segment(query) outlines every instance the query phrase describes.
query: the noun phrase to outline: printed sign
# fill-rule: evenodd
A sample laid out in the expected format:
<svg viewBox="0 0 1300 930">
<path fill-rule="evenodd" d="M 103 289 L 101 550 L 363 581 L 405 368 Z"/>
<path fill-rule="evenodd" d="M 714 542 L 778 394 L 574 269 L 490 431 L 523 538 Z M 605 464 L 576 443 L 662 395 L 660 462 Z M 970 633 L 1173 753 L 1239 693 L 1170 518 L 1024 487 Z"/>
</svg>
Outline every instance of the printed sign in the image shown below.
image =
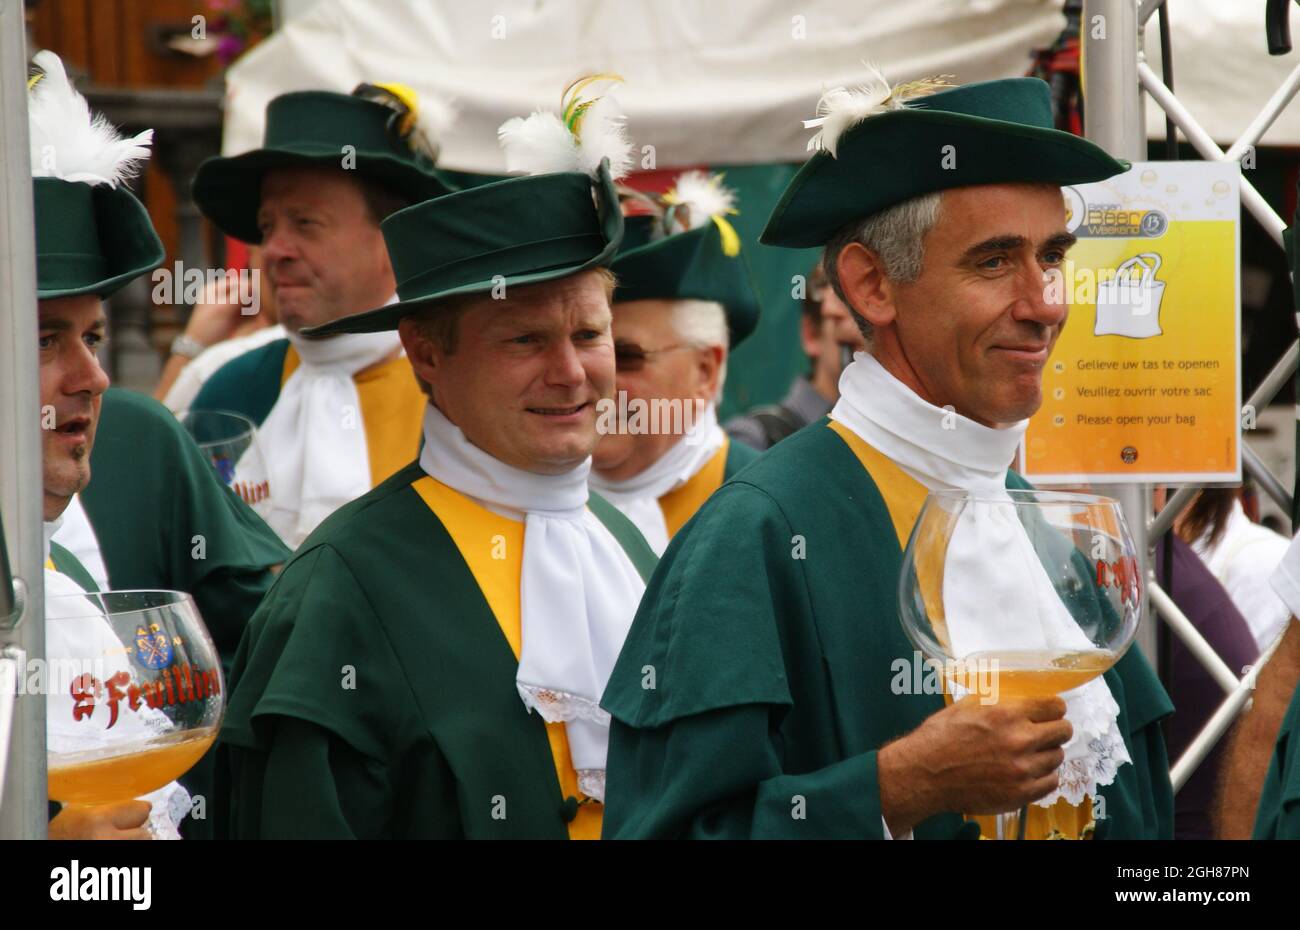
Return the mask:
<svg viewBox="0 0 1300 930">
<path fill-rule="evenodd" d="M 1051 275 L 1046 286 L 1070 304 L 1070 314 L 1043 375 L 1043 404 L 1030 423 L 1020 454 L 1020 471 L 1039 484 L 1239 482 L 1241 429 L 1239 259 L 1239 164 L 1215 162 L 1145 162 L 1107 181 L 1066 188 L 1067 228 L 1079 238 L 1059 272 Z"/>
</svg>

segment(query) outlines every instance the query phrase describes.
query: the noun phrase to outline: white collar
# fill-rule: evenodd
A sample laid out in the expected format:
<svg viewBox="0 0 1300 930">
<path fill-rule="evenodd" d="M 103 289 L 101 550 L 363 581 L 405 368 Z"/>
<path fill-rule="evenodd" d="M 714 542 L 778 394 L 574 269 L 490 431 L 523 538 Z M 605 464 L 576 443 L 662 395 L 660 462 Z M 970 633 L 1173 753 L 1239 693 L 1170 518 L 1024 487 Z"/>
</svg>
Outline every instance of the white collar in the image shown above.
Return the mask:
<svg viewBox="0 0 1300 930">
<path fill-rule="evenodd" d="M 515 683 L 522 702 L 549 722 L 563 722 L 581 791 L 602 801 L 610 716 L 598 704 L 646 586 L 619 543 L 587 507 L 590 458 L 562 475 L 540 475 L 510 466 L 476 446 L 431 402 L 424 417 L 424 444 L 419 461 L 423 470 L 438 481 L 491 507 L 523 511 L 525 524 L 520 581 L 521 650 Z"/>
<path fill-rule="evenodd" d="M 949 634 L 958 658 L 1006 642 L 999 634 L 1015 628 L 1029 648 L 1084 649 L 1090 645 L 1060 601 L 1021 523 L 996 505 L 974 504 L 964 509 L 949 541 L 942 581 Z M 857 353 L 840 378 L 841 397 L 830 414 L 929 489 L 961 488 L 1006 498 L 1006 474 L 1029 421 L 1025 420 L 996 430 L 923 400 L 867 353 Z M 1117 726 L 1119 708 L 1104 681 L 1097 679 L 1063 695 L 1074 734 L 1066 744 L 1059 787 L 1035 804 L 1046 807 L 1062 796 L 1074 805 L 1114 780 L 1118 767 L 1131 760 Z M 1016 566 L 1015 572 L 990 572 L 991 560 Z"/>
<path fill-rule="evenodd" d="M 661 555 L 670 541 L 666 518 L 659 501 L 662 496 L 684 485 L 698 474 L 726 443 L 726 435 L 718 423 L 714 404 L 708 404 L 687 434 L 682 437 L 655 462 L 638 474 L 621 481 L 606 480 L 593 471 L 590 480 L 590 485 L 633 522 L 656 554 Z"/>
<path fill-rule="evenodd" d="M 63 521 L 62 514 L 53 520 L 43 522 L 43 562 L 48 561 L 51 556 L 51 543 L 54 536 L 62 525 Z"/>
<path fill-rule="evenodd" d="M 419 463 L 425 472 L 447 486 L 488 506 L 526 513 L 542 513 L 550 516 L 578 519 L 584 511 L 588 495 L 587 482 L 591 467 L 590 456 L 571 471 L 556 475 L 537 474 L 508 465 L 476 446 L 432 403 L 428 403 L 424 418 L 424 443 Z"/>
<path fill-rule="evenodd" d="M 401 348 L 400 337 L 393 331 L 383 331 L 374 333 L 341 334 L 323 338 L 311 339 L 294 332 L 286 333 L 288 339 L 298 353 L 303 368 L 340 372 L 350 377 L 359 371 L 374 365 Z M 397 302 L 398 298 L 395 292 L 382 306 L 388 306 Z"/>
<path fill-rule="evenodd" d="M 710 402 L 697 417 L 693 426 L 656 461 L 632 477 L 617 481 L 607 480 L 594 471 L 590 478 L 590 485 L 616 503 L 623 498 L 658 498 L 688 482 L 715 456 L 726 440 L 726 435 L 718 423 L 715 406 Z"/>
<path fill-rule="evenodd" d="M 903 468 L 911 476 L 929 488 L 1005 486 L 1005 477 L 1029 422 L 1025 419 L 1001 429 L 989 428 L 952 410 L 931 405 L 889 372 L 873 355 L 859 351 L 843 372 L 839 383 L 840 397 L 830 415 Z"/>
</svg>

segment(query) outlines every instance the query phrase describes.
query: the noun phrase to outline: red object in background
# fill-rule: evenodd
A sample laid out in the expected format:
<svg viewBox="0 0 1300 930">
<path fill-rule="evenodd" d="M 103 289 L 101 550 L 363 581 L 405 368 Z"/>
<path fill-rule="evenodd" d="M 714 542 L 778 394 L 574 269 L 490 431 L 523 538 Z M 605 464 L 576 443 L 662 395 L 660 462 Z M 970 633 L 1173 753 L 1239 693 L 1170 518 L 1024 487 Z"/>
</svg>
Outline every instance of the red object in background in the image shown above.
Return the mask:
<svg viewBox="0 0 1300 930">
<path fill-rule="evenodd" d="M 1040 78 L 1048 83 L 1051 91 L 1053 113 L 1055 128 L 1081 136 L 1083 132 L 1081 105 L 1080 56 L 1080 45 L 1076 34 L 1070 34 L 1068 28 L 1052 47 L 1037 51 L 1030 75 Z"/>
<path fill-rule="evenodd" d="M 225 240 L 226 260 L 225 265 L 227 269 L 238 271 L 249 267 L 249 245 L 226 235 Z"/>
<path fill-rule="evenodd" d="M 673 186 L 678 176 L 691 170 L 708 171 L 708 165 L 694 165 L 673 168 L 634 172 L 619 183 L 626 187 L 647 194 L 662 194 Z M 635 200 L 625 200 L 624 207 L 626 214 L 631 216 L 647 214 L 651 211 L 642 203 Z"/>
</svg>

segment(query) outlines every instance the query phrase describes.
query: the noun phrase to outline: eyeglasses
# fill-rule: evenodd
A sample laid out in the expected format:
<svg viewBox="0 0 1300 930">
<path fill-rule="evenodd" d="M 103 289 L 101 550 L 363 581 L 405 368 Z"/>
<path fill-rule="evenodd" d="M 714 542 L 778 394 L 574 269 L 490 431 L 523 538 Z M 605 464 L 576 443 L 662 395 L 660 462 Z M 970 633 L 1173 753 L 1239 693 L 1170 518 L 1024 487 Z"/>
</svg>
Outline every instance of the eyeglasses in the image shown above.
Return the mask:
<svg viewBox="0 0 1300 930">
<path fill-rule="evenodd" d="M 634 372 L 642 370 L 652 357 L 669 352 L 692 347 L 684 343 L 671 345 L 652 350 L 647 350 L 636 344 L 618 343 L 614 348 L 616 371 L 621 372 Z"/>
</svg>

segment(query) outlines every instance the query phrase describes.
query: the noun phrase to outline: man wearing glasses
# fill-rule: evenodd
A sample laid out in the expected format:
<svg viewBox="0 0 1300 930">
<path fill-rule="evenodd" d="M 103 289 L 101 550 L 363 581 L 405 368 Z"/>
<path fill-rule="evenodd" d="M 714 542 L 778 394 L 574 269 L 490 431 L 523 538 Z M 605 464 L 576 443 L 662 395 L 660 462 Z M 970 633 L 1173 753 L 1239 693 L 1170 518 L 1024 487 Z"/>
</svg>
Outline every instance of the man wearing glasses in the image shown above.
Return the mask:
<svg viewBox="0 0 1300 930">
<path fill-rule="evenodd" d="M 613 325 L 618 389 L 598 426 L 603 434 L 595 453 L 591 486 L 632 520 L 655 551 L 661 554 L 672 537 L 722 483 L 758 456 L 750 447 L 731 441 L 719 425 L 715 407 L 724 385 L 729 350 L 751 333 L 757 324 L 760 309 L 736 235 L 725 216 L 733 211 L 734 194 L 721 186 L 720 177 L 690 171 L 654 205 L 655 214 L 627 218 L 624 244 L 612 268 L 618 278 Z"/>
</svg>

